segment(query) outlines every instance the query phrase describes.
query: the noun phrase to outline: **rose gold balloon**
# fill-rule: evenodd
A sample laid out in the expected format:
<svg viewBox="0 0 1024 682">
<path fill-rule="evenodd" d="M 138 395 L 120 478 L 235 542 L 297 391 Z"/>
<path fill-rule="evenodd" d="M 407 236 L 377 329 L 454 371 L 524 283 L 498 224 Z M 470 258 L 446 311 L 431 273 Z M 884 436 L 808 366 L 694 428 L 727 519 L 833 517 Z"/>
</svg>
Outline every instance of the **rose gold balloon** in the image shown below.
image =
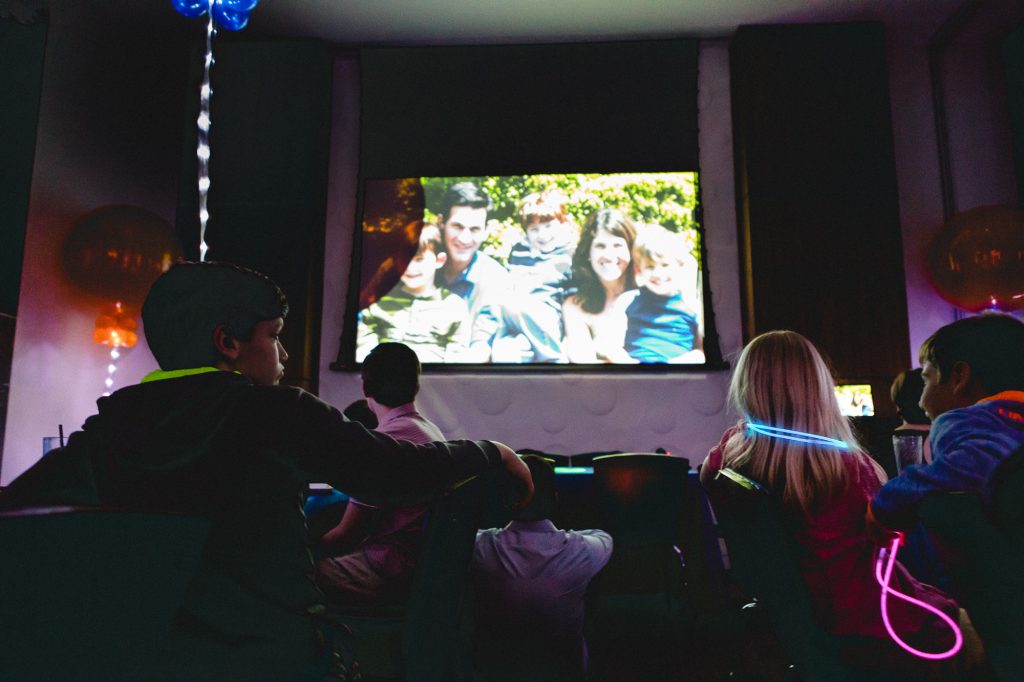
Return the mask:
<svg viewBox="0 0 1024 682">
<path fill-rule="evenodd" d="M 64 245 L 64 266 L 68 277 L 77 288 L 89 294 L 135 306 L 140 305 L 153 282 L 181 256 L 180 242 L 171 226 L 156 214 L 142 208 L 125 205 L 111 205 L 99 208 L 86 215 L 74 226 Z"/>
<path fill-rule="evenodd" d="M 929 272 L 934 288 L 944 299 L 965 310 L 975 312 L 987 309 L 1010 311 L 1024 306 L 1024 210 L 1007 206 L 990 206 L 976 208 L 954 215 L 933 242 L 929 253 Z"/>
</svg>

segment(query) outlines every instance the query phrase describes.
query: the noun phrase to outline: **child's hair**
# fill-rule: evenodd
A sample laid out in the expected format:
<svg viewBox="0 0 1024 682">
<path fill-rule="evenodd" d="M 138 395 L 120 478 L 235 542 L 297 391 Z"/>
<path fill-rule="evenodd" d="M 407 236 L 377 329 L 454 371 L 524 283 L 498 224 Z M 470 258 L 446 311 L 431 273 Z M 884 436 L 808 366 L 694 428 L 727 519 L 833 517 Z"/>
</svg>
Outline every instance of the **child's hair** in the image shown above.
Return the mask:
<svg viewBox="0 0 1024 682">
<path fill-rule="evenodd" d="M 429 250 L 436 255 L 444 251 L 444 246 L 440 230 L 437 225 L 428 223 L 423 225 L 420 233 L 416 255 L 419 255 Z"/>
<path fill-rule="evenodd" d="M 273 281 L 258 272 L 227 263 L 205 262 L 179 262 L 159 277 L 152 286 L 142 307 L 142 316 L 146 340 L 161 369 L 172 370 L 215 365 L 221 358 L 213 343 L 215 327 L 222 324 L 231 336 L 242 341 L 249 340 L 254 326 L 259 322 L 287 316 L 288 308 L 286 297 Z"/>
<path fill-rule="evenodd" d="M 557 503 L 555 484 L 555 475 L 552 460 L 539 455 L 528 454 L 522 456 L 522 461 L 529 467 L 535 490 L 534 499 L 524 508 L 515 514 L 514 519 L 522 521 L 534 521 L 551 518 L 554 514 Z"/>
<path fill-rule="evenodd" d="M 638 267 L 652 264 L 654 260 L 659 258 L 675 260 L 678 264 L 685 264 L 692 258 L 690 241 L 683 234 L 670 231 L 659 224 L 646 224 L 638 226 L 632 254 L 634 262 Z"/>
<path fill-rule="evenodd" d="M 920 408 L 919 403 L 924 387 L 921 368 L 903 371 L 895 378 L 890 388 L 890 396 L 897 409 L 897 415 L 910 424 L 927 425 L 930 421 L 925 412 Z"/>
<path fill-rule="evenodd" d="M 492 204 L 490 196 L 482 189 L 472 182 L 464 181 L 453 185 L 448 188 L 441 201 L 438 213 L 446 222 L 449 218 L 452 207 L 457 206 L 467 206 L 473 208 L 483 208 L 490 212 Z"/>
<path fill-rule="evenodd" d="M 606 293 L 603 285 L 593 270 L 590 258 L 590 250 L 598 232 L 602 231 L 625 240 L 631 259 L 633 247 L 637 234 L 635 226 L 627 215 L 615 208 L 604 208 L 590 214 L 584 222 L 580 239 L 572 260 L 572 280 L 571 285 L 577 287 L 576 295 L 583 310 L 589 313 L 595 314 L 603 311 L 606 301 Z M 626 290 L 634 289 L 636 285 L 632 267 L 626 267 Z"/>
<path fill-rule="evenodd" d="M 363 387 L 365 395 L 388 407 L 394 407 L 413 402 L 419 390 L 420 363 L 414 350 L 404 344 L 395 342 L 385 342 L 376 346 L 363 361 L 362 372 Z"/>
<path fill-rule="evenodd" d="M 518 209 L 518 215 L 521 226 L 524 230 L 534 223 L 552 220 L 564 221 L 567 217 L 566 206 L 568 199 L 561 191 L 553 189 L 547 189 L 542 191 L 530 194 L 521 200 Z"/>
<path fill-rule="evenodd" d="M 834 383 L 826 363 L 811 342 L 793 331 L 773 331 L 758 336 L 749 343 L 740 355 L 730 386 L 730 399 L 742 416 L 741 429 L 725 443 L 722 466 L 740 470 L 766 485 L 781 498 L 784 505 L 811 514 L 821 510 L 828 502 L 846 490 L 850 482 L 846 458 L 857 458 L 871 465 L 881 482 L 885 473 L 861 449 L 851 430 L 848 420 L 841 414 L 834 390 Z M 750 423 L 814 434 L 845 442 L 850 449 L 794 441 L 758 434 L 746 427 Z"/>
<path fill-rule="evenodd" d="M 970 365 L 972 378 L 977 380 L 983 389 L 991 394 L 1009 390 L 1024 390 L 1024 322 L 1011 315 L 1002 313 L 985 313 L 980 315 L 959 320 L 940 328 L 922 344 L 919 355 L 921 363 L 929 362 L 938 368 L 941 383 L 950 379 L 955 363 L 963 361 Z"/>
</svg>

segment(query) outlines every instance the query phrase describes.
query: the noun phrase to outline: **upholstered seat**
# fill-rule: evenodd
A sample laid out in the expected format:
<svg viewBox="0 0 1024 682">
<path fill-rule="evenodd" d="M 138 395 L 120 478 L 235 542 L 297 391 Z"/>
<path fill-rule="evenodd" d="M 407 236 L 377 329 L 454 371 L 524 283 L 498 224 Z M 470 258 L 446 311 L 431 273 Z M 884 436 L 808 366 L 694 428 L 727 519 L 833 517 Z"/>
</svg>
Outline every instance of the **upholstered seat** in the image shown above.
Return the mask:
<svg viewBox="0 0 1024 682">
<path fill-rule="evenodd" d="M 377 611 L 344 614 L 332 613 L 331 617 L 349 626 L 355 635 L 355 653 L 364 676 L 371 680 L 403 680 L 407 682 L 448 682 L 457 676 L 460 619 L 476 535 L 486 502 L 502 487 L 507 474 L 496 470 L 469 480 L 432 505 L 423 546 L 417 563 L 409 605 L 405 610 L 389 605 Z"/>
<path fill-rule="evenodd" d="M 132 681 L 149 678 L 162 643 L 200 559 L 209 526 L 207 520 L 172 515 L 87 508 L 21 509 L 0 513 L 0 653 L 0 680 L 79 680 Z"/>
<path fill-rule="evenodd" d="M 887 671 L 878 660 L 855 654 L 860 650 L 877 652 L 877 646 L 865 638 L 835 636 L 821 628 L 816 620 L 811 595 L 796 564 L 794 544 L 783 523 L 781 513 L 773 499 L 762 489 L 743 484 L 750 480 L 738 475 L 734 478 L 720 474 L 712 482 L 708 490 L 721 533 L 726 543 L 733 576 L 739 587 L 758 602 L 758 609 L 763 609 L 772 629 L 781 642 L 800 679 L 837 681 L 898 680 L 898 673 Z"/>
<path fill-rule="evenodd" d="M 931 495 L 922 502 L 921 515 L 925 529 L 950 578 L 953 594 L 970 615 L 976 629 L 984 642 L 987 655 L 1000 680 L 1024 680 L 1024 538 L 1024 449 L 1004 462 L 993 476 L 988 487 L 981 494 L 959 493 Z"/>
</svg>

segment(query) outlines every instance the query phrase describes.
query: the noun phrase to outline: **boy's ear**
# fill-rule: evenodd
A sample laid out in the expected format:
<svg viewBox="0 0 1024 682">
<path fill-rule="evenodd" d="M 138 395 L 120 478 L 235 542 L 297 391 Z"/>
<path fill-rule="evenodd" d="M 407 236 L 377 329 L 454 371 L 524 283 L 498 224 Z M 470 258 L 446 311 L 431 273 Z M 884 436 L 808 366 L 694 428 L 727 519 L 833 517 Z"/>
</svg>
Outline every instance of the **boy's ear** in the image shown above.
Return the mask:
<svg viewBox="0 0 1024 682">
<path fill-rule="evenodd" d="M 225 325 L 221 324 L 215 327 L 213 334 L 213 341 L 215 348 L 220 355 L 230 360 L 237 359 L 239 352 L 239 345 L 236 339 L 230 334 Z"/>
<path fill-rule="evenodd" d="M 951 369 L 949 379 L 952 391 L 954 395 L 961 395 L 967 392 L 971 385 L 972 373 L 970 365 L 965 361 L 960 360 L 954 363 Z"/>
<path fill-rule="evenodd" d="M 447 252 L 441 252 L 436 254 L 436 268 L 439 269 L 444 266 L 447 261 Z"/>
</svg>

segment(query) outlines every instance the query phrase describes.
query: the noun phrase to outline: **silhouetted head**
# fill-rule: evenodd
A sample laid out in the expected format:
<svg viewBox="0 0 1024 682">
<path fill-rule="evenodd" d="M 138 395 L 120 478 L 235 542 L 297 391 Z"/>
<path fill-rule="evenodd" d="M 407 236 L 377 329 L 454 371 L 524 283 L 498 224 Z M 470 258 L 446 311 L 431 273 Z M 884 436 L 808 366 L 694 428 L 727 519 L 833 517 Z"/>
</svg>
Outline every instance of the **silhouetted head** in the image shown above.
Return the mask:
<svg viewBox="0 0 1024 682">
<path fill-rule="evenodd" d="M 363 392 L 366 396 L 387 407 L 394 407 L 406 404 L 414 401 L 419 389 L 419 380 L 421 365 L 415 352 L 405 344 L 392 342 L 378 344 L 364 359 L 362 369 Z"/>
</svg>

